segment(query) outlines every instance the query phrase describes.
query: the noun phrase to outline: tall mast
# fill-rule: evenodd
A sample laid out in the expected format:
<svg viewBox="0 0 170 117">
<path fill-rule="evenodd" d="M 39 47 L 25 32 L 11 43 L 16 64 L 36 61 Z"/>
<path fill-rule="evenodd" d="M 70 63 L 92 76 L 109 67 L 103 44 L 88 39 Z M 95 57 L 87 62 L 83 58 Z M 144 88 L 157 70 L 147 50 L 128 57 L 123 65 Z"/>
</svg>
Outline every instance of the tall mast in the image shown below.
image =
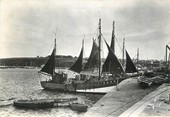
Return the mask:
<svg viewBox="0 0 170 117">
<path fill-rule="evenodd" d="M 165 67 L 167 67 L 167 44 L 165 50 L 166 48 L 165 52 L 166 50 L 165 55 Z"/>
<path fill-rule="evenodd" d="M 84 45 L 85 33 L 83 36 L 82 45 L 82 46 L 84 50 Z"/>
<path fill-rule="evenodd" d="M 111 40 L 112 38 L 111 43 L 111 48 L 115 54 L 115 21 L 113 21 L 113 26 L 112 35 Z"/>
<path fill-rule="evenodd" d="M 166 63 L 166 69 L 168 66 L 168 61 L 167 58 L 168 60 L 167 56 L 168 57 L 167 53 L 168 55 L 168 50 L 170 50 L 170 48 L 167 43 L 166 48 L 166 53 L 165 57 Z"/>
<path fill-rule="evenodd" d="M 57 28 L 55 32 L 54 30 L 53 32 L 55 35 L 54 45 L 55 53 L 56 55 L 56 38 Z"/>
<path fill-rule="evenodd" d="M 53 30 L 54 35 L 55 34 L 54 47 L 54 55 L 57 55 L 56 54 L 56 36 L 57 28 L 55 33 Z M 54 63 L 53 75 L 52 78 L 53 78 L 55 74 L 55 61 Z M 54 62 L 55 60 L 55 56 L 54 57 Z"/>
<path fill-rule="evenodd" d="M 82 41 L 82 48 L 84 52 L 84 38 Z"/>
<path fill-rule="evenodd" d="M 124 68 L 124 56 L 125 44 L 125 36 L 123 39 L 123 43 L 122 56 L 122 65 Z"/>
<path fill-rule="evenodd" d="M 99 19 L 99 34 L 98 38 L 99 44 L 99 81 L 101 78 L 101 19 Z"/>
<path fill-rule="evenodd" d="M 139 57 L 139 48 L 137 48 L 137 63 L 138 65 Z"/>
</svg>

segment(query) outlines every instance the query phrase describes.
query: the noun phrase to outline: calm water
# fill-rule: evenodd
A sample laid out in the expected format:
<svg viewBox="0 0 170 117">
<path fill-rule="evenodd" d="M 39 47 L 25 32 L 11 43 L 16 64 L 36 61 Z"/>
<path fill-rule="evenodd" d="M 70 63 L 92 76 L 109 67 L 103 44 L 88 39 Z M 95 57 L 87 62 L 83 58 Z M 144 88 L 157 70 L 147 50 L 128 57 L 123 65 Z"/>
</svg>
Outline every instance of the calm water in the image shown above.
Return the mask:
<svg viewBox="0 0 170 117">
<path fill-rule="evenodd" d="M 53 98 L 65 98 L 76 97 L 78 98 L 78 102 L 88 104 L 86 105 L 92 106 L 96 101 L 100 99 L 103 95 L 85 94 L 73 94 L 57 92 L 58 91 L 54 92 L 43 90 L 43 89 L 40 84 L 40 78 L 37 72 L 39 70 L 35 69 L 0 69 L 0 102 L 4 102 L 1 100 L 9 101 L 9 103 L 11 98 L 20 99 L 28 99 L 32 98 L 34 99 Z M 70 108 L 66 107 L 56 107 L 49 109 L 39 109 L 35 110 L 25 109 L 19 109 L 15 108 L 11 103 L 11 105 L 5 106 L 1 106 L 0 109 L 0 117 L 19 117 L 17 116 L 26 117 L 74 117 L 78 117 L 84 114 L 85 113 L 79 113 L 75 111 L 72 111 Z"/>
</svg>

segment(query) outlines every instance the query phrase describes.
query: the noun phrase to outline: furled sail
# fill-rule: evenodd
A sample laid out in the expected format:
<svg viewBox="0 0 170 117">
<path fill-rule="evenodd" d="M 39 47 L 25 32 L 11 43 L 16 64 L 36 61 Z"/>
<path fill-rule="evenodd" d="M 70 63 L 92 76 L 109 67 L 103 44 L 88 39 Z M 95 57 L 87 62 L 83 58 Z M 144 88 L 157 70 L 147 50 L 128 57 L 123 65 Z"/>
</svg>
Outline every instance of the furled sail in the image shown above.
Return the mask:
<svg viewBox="0 0 170 117">
<path fill-rule="evenodd" d="M 83 57 L 83 46 L 80 53 L 80 54 L 76 62 L 71 66 L 69 70 L 79 73 L 82 71 Z"/>
<path fill-rule="evenodd" d="M 110 73 L 113 74 L 120 74 L 124 72 L 123 68 L 120 63 L 113 51 L 109 46 L 105 40 L 105 42 L 106 44 L 109 52 L 108 57 L 108 61 L 110 62 L 105 62 L 105 67 L 106 65 L 105 70 L 105 71 L 103 70 L 104 73 L 106 71 Z"/>
<path fill-rule="evenodd" d="M 126 67 L 125 72 L 128 73 L 132 73 L 137 72 L 137 70 L 129 55 L 127 51 L 126 52 Z"/>
<path fill-rule="evenodd" d="M 85 65 L 82 72 L 80 73 L 83 75 L 98 76 L 99 74 L 99 48 L 95 41 L 93 39 L 93 44 L 90 56 L 87 63 Z"/>
<path fill-rule="evenodd" d="M 40 72 L 44 73 L 49 74 L 53 77 L 54 76 L 55 66 L 55 57 L 56 49 L 56 45 L 53 50 L 51 55 L 48 60 L 44 66 L 40 71 Z M 56 44 L 56 39 L 55 42 Z"/>
</svg>

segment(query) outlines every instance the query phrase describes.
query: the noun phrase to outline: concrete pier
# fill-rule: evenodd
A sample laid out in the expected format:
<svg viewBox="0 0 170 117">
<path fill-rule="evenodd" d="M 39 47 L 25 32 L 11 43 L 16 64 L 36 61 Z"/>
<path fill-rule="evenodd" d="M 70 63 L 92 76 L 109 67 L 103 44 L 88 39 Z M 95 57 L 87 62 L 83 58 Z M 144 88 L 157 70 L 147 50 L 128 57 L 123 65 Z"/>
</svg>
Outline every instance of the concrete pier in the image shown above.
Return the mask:
<svg viewBox="0 0 170 117">
<path fill-rule="evenodd" d="M 164 84 L 159 87 L 159 88 L 143 98 L 143 99 L 138 102 L 128 109 L 123 113 L 118 117 L 170 117 L 170 101 L 169 97 L 170 91 L 170 84 Z"/>
<path fill-rule="evenodd" d="M 155 86 L 145 89 L 143 89 L 138 85 L 137 80 L 136 78 L 130 78 L 121 82 L 118 86 L 118 88 L 119 90 L 116 89 L 116 87 L 113 88 L 102 98 L 94 105 L 89 109 L 87 113 L 84 114 L 84 117 L 117 117 L 120 115 L 129 108 L 133 105 L 139 101 L 145 96 L 157 88 L 157 86 Z"/>
</svg>

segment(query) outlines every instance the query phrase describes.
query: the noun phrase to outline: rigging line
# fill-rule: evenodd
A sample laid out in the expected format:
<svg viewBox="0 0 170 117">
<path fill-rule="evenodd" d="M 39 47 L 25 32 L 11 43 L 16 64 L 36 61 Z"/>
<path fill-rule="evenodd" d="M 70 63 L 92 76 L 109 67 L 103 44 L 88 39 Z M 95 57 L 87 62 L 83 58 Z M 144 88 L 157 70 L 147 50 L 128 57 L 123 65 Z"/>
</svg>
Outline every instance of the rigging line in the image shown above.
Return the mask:
<svg viewBox="0 0 170 117">
<path fill-rule="evenodd" d="M 101 39 L 101 51 L 102 57 L 100 58 L 104 58 L 104 52 L 103 41 Z"/>
<path fill-rule="evenodd" d="M 121 51 L 122 49 L 118 40 L 116 36 L 115 38 L 116 40 L 120 49 Z"/>
<path fill-rule="evenodd" d="M 94 35 L 92 35 L 92 37 L 96 37 L 96 36 L 98 33 L 98 25 L 95 31 L 94 30 Z"/>
<path fill-rule="evenodd" d="M 97 38 L 98 38 L 99 33 L 98 28 L 99 30 L 99 25 L 98 25 L 94 34 L 94 37 Z"/>
<path fill-rule="evenodd" d="M 121 53 L 123 49 L 122 49 L 118 40 L 117 37 L 115 37 L 116 41 L 118 44 L 120 50 L 119 55 L 119 57 Z"/>
<path fill-rule="evenodd" d="M 117 42 L 120 49 L 121 51 L 122 49 L 115 35 L 115 38 Z M 104 34 L 101 34 L 104 39 L 106 40 L 103 35 Z"/>
<path fill-rule="evenodd" d="M 102 39 L 101 40 L 101 46 L 102 56 L 104 59 L 104 50 L 103 43 L 104 43 Z M 104 34 L 101 34 L 101 38 L 102 36 L 104 40 L 106 40 L 103 35 Z M 102 50 L 103 50 L 103 51 L 102 52 Z"/>
</svg>

